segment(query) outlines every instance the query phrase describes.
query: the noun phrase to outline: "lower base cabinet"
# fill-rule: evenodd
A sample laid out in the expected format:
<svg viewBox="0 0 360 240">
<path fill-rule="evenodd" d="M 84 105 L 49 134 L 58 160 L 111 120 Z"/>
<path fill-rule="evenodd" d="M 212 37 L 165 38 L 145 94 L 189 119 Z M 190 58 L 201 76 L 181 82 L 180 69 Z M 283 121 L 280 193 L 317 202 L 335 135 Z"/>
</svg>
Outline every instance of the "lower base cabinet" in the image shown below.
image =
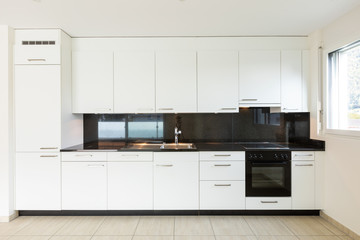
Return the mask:
<svg viewBox="0 0 360 240">
<path fill-rule="evenodd" d="M 245 181 L 200 181 L 200 209 L 203 210 L 238 210 L 245 209 Z"/>
<path fill-rule="evenodd" d="M 246 209 L 249 210 L 291 210 L 292 208 L 292 202 L 291 197 L 247 197 L 246 200 Z"/>
<path fill-rule="evenodd" d="M 15 203 L 15 210 L 61 210 L 61 176 L 60 157 L 60 153 L 52 153 L 16 153 L 15 194 L 16 198 Z"/>
<path fill-rule="evenodd" d="M 292 161 L 292 207 L 294 210 L 309 209 L 315 209 L 315 161 Z"/>
<path fill-rule="evenodd" d="M 199 209 L 199 168 L 198 153 L 192 152 L 188 152 L 184 153 L 154 153 L 154 210 L 195 210 Z"/>
<path fill-rule="evenodd" d="M 62 162 L 62 210 L 107 210 L 107 162 Z"/>
<path fill-rule="evenodd" d="M 108 210 L 153 210 L 153 162 L 108 162 Z"/>
</svg>

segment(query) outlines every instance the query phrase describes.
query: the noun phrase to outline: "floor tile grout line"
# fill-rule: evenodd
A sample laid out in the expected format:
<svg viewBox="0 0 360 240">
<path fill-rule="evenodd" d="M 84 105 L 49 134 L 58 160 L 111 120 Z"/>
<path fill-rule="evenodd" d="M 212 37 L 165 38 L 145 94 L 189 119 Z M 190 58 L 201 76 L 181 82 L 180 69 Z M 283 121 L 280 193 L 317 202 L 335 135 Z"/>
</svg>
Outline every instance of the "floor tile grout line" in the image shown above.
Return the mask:
<svg viewBox="0 0 360 240">
<path fill-rule="evenodd" d="M 132 235 L 131 240 L 133 240 L 135 236 L 137 229 L 142 218 L 142 216 L 139 216 L 138 218 L 138 222 L 137 223 L 134 231 Z"/>
<path fill-rule="evenodd" d="M 288 227 L 283 221 L 282 222 L 280 216 L 272 216 L 272 217 L 285 227 L 290 232 L 294 235 L 292 236 L 296 236 L 295 232 L 290 229 L 292 228 Z M 299 239 L 300 238 L 296 237 L 297 238 Z"/>
<path fill-rule="evenodd" d="M 93 237 L 102 225 L 104 222 L 107 217 L 108 219 L 108 216 L 105 216 L 97 228 L 93 233 L 90 239 L 94 238 Z"/>
<path fill-rule="evenodd" d="M 32 216 L 30 217 L 26 217 L 32 219 L 32 221 L 31 221 L 27 224 L 22 227 L 18 230 L 13 233 L 13 234 L 9 236 L 9 238 L 13 236 L 17 236 L 15 235 L 22 230 L 33 222 L 35 221 L 33 220 L 37 217 L 36 216 Z M 21 217 L 20 215 L 19 219 Z M 23 216 L 22 218 L 24 218 Z"/>
<path fill-rule="evenodd" d="M 208 216 L 208 219 L 210 223 L 213 233 L 213 234 L 215 237 L 216 240 L 216 237 L 214 229 L 213 224 L 211 220 L 211 216 Z"/>
<path fill-rule="evenodd" d="M 176 216 L 174 216 L 174 220 L 173 231 L 173 235 L 172 239 L 175 240 L 175 235 L 176 221 Z"/>
<path fill-rule="evenodd" d="M 257 239 L 258 239 L 258 238 L 255 231 L 253 227 L 251 227 L 251 226 L 248 221 L 247 221 L 245 216 L 241 216 L 244 220 L 247 225 L 251 231 L 254 237 L 255 235 Z"/>
</svg>

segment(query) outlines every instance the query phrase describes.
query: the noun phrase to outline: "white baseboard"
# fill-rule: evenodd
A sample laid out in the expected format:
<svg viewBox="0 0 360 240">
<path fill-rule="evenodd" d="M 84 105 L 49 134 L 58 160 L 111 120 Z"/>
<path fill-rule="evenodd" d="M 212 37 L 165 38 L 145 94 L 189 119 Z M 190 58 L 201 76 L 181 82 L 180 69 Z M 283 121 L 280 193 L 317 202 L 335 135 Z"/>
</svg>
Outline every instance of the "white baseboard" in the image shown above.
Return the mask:
<svg viewBox="0 0 360 240">
<path fill-rule="evenodd" d="M 14 214 L 13 214 L 9 216 L 0 216 L 0 222 L 9 222 L 13 220 L 19 216 L 18 213 L 18 211 L 15 211 Z"/>
<path fill-rule="evenodd" d="M 360 235 L 357 234 L 345 226 L 329 216 L 322 211 L 320 211 L 320 216 L 338 228 L 343 232 L 353 239 L 356 240 L 360 240 Z"/>
</svg>

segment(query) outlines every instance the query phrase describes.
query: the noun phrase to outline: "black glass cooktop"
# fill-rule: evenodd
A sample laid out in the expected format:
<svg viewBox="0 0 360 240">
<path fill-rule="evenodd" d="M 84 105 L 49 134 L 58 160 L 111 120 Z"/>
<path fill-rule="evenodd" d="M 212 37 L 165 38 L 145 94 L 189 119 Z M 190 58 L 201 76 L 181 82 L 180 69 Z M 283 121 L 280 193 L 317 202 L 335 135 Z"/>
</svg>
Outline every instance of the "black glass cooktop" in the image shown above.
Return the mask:
<svg viewBox="0 0 360 240">
<path fill-rule="evenodd" d="M 273 150 L 280 149 L 290 149 L 286 146 L 283 146 L 279 144 L 270 143 L 266 143 L 260 142 L 262 143 L 249 143 L 239 144 L 242 146 L 247 150 L 254 149 L 252 150 L 263 149 L 275 149 Z"/>
</svg>

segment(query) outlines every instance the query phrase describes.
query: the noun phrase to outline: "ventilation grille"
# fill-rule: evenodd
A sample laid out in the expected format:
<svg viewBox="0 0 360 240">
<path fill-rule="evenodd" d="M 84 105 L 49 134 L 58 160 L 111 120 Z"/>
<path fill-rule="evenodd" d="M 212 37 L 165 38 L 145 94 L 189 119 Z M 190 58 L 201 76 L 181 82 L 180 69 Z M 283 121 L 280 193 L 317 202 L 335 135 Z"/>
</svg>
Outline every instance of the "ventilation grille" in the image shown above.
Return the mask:
<svg viewBox="0 0 360 240">
<path fill-rule="evenodd" d="M 55 41 L 22 41 L 22 45 L 55 45 Z"/>
</svg>

